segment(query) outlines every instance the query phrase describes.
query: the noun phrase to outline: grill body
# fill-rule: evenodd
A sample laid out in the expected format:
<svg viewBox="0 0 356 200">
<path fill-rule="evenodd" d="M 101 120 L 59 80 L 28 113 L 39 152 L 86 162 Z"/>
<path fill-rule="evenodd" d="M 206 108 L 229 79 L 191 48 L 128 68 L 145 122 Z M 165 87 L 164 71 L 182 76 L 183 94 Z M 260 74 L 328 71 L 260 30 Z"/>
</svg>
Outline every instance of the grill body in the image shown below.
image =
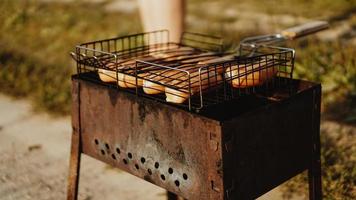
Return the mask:
<svg viewBox="0 0 356 200">
<path fill-rule="evenodd" d="M 73 86 L 72 90 L 73 102 L 72 119 L 73 129 L 71 159 L 69 180 L 68 199 L 75 199 L 77 195 L 78 176 L 80 165 L 80 155 L 83 153 L 116 167 L 161 187 L 188 200 L 251 199 L 258 197 L 292 177 L 305 170 L 309 170 L 310 199 L 321 199 L 320 172 L 320 148 L 319 135 L 320 113 L 320 85 L 303 81 L 293 80 L 294 90 L 278 100 L 248 96 L 209 108 L 198 113 L 194 113 L 150 99 L 140 97 L 130 93 L 81 79 L 73 75 L 72 80 Z"/>
</svg>

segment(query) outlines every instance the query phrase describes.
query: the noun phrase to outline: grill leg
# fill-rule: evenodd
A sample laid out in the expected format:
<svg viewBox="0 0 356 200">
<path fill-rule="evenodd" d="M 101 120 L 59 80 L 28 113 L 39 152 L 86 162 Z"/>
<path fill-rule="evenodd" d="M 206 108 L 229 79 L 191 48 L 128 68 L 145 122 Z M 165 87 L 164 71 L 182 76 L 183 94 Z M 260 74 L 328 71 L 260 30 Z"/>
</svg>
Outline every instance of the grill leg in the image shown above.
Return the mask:
<svg viewBox="0 0 356 200">
<path fill-rule="evenodd" d="M 167 200 L 184 200 L 184 199 L 180 197 L 175 194 L 168 191 L 167 192 Z"/>
<path fill-rule="evenodd" d="M 321 170 L 321 166 L 320 143 L 320 115 L 321 93 L 321 88 L 317 89 L 319 90 L 314 91 L 313 96 L 313 107 L 314 111 L 313 112 L 313 128 L 312 137 L 311 156 L 311 160 L 308 172 L 309 190 L 309 199 L 312 200 L 321 200 L 322 198 L 322 191 Z"/>
<path fill-rule="evenodd" d="M 167 192 L 167 200 L 178 200 L 178 196 L 175 194 L 168 191 Z"/>
<path fill-rule="evenodd" d="M 309 199 L 312 200 L 321 200 L 322 198 L 322 192 L 321 173 L 320 153 L 320 150 L 316 150 L 314 149 L 313 155 L 314 155 L 312 159 L 311 165 L 308 171 L 309 191 Z"/>
<path fill-rule="evenodd" d="M 79 132 L 75 131 L 73 131 L 71 145 L 70 163 L 69 170 L 68 182 L 67 191 L 67 200 L 77 200 L 78 194 L 79 172 L 80 174 L 80 161 L 81 157 L 80 146 L 80 136 Z"/>
</svg>

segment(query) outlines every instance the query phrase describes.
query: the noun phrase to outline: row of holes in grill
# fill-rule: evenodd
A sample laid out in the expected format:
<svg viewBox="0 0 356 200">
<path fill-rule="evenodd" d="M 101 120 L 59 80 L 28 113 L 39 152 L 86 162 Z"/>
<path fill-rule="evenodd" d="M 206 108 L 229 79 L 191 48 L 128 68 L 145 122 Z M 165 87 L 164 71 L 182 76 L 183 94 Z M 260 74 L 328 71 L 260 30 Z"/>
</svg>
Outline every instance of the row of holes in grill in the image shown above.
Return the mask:
<svg viewBox="0 0 356 200">
<path fill-rule="evenodd" d="M 133 157 L 132 153 L 128 151 L 127 156 L 129 160 L 130 158 L 130 161 Z M 154 164 L 154 168 L 158 169 L 160 165 L 159 162 L 155 162 Z M 174 171 L 172 167 L 168 168 L 168 172 L 169 174 L 173 174 Z M 186 180 L 188 179 L 188 175 L 185 173 L 184 172 L 182 176 L 184 180 Z M 175 180 L 174 182 L 177 187 L 181 186 L 179 180 Z M 141 156 L 140 161 L 143 165 L 146 161 L 147 160 L 143 157 L 142 158 Z M 128 164 L 128 160 L 125 158 L 121 159 L 126 166 Z M 120 148 L 117 147 L 115 150 L 117 154 L 121 154 L 121 152 Z M 112 153 L 111 156 L 112 159 L 117 160 L 116 154 Z M 110 145 L 107 143 L 105 143 L 105 148 L 108 150 L 110 150 Z M 160 176 L 163 181 L 165 181 L 166 178 L 164 174 L 161 174 Z M 105 155 L 106 153 L 107 152 L 103 149 L 100 150 L 100 151 L 102 155 Z M 147 170 L 147 171 L 149 175 L 152 175 L 152 171 L 149 167 Z M 99 141 L 100 140 L 96 139 L 94 141 L 96 145 L 99 145 Z M 135 168 L 138 170 L 140 169 L 138 164 L 135 164 Z"/>
</svg>

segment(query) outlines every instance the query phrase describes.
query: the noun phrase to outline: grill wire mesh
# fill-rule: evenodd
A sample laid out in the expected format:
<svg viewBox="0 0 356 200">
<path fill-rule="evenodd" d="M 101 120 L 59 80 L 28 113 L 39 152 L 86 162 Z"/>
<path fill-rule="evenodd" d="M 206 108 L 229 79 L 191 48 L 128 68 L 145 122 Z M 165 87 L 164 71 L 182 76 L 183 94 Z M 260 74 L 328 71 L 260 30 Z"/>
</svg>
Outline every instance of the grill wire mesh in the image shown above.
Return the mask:
<svg viewBox="0 0 356 200">
<path fill-rule="evenodd" d="M 77 72 L 80 78 L 93 82 L 122 90 L 191 110 L 198 111 L 203 108 L 221 103 L 247 95 L 254 95 L 264 97 L 271 97 L 276 89 L 288 88 L 289 82 L 292 78 L 295 54 L 293 49 L 269 46 L 240 46 L 240 54 L 222 53 L 222 38 L 193 33 L 183 33 L 180 43 L 172 43 L 169 39 L 169 33 L 166 29 L 115 38 L 85 43 L 77 46 L 75 52 L 70 53 L 77 63 Z"/>
</svg>

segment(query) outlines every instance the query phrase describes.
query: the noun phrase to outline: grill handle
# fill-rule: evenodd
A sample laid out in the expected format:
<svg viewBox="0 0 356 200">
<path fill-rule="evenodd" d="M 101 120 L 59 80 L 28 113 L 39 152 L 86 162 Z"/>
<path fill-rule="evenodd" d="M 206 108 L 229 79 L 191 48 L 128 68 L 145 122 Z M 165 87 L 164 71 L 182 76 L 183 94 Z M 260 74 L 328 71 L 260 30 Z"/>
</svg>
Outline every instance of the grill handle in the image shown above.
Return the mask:
<svg viewBox="0 0 356 200">
<path fill-rule="evenodd" d="M 282 35 L 288 39 L 293 39 L 311 34 L 318 32 L 325 29 L 329 28 L 329 23 L 325 21 L 315 21 L 289 28 L 281 32 Z"/>
</svg>

